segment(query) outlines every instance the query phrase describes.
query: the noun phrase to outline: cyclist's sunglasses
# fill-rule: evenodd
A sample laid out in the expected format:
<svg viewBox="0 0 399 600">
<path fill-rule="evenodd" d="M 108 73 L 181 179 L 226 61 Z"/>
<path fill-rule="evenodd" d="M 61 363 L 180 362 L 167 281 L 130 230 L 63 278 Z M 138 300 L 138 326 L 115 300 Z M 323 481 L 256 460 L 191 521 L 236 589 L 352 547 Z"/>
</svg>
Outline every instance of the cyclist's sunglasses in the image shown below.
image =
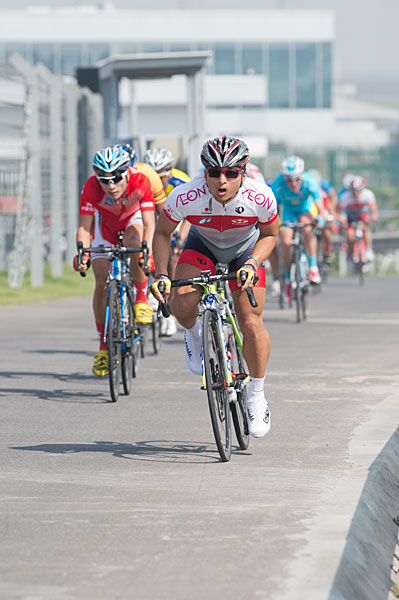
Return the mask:
<svg viewBox="0 0 399 600">
<path fill-rule="evenodd" d="M 226 179 L 234 179 L 238 178 L 240 174 L 244 174 L 242 169 L 225 169 L 211 168 L 207 168 L 206 171 L 209 177 L 214 178 L 219 178 L 221 173 L 225 174 Z"/>
<path fill-rule="evenodd" d="M 170 170 L 160 173 L 158 173 L 158 174 L 161 179 L 165 179 L 165 178 L 169 177 L 170 173 L 171 175 L 171 170 L 169 169 Z"/>
<path fill-rule="evenodd" d="M 111 177 L 97 175 L 98 180 L 102 183 L 106 185 L 119 183 L 125 176 L 126 178 L 127 170 L 122 170 L 124 171 L 116 171 L 114 175 L 110 176 Z"/>
<path fill-rule="evenodd" d="M 294 183 L 299 181 L 303 178 L 301 177 L 293 177 L 285 176 L 284 178 L 286 182 Z"/>
</svg>

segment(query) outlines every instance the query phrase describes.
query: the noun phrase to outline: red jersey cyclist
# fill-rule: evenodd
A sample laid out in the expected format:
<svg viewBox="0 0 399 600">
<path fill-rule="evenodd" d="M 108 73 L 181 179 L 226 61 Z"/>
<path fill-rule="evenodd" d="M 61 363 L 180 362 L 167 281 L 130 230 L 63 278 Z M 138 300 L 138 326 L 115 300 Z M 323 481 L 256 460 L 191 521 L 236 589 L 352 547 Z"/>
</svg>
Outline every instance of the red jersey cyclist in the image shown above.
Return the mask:
<svg viewBox="0 0 399 600">
<path fill-rule="evenodd" d="M 265 372 L 270 350 L 270 339 L 262 320 L 262 311 L 265 300 L 265 273 L 264 262 L 274 248 L 278 235 L 278 219 L 276 203 L 272 190 L 264 184 L 246 177 L 246 165 L 249 160 L 249 151 L 245 141 L 224 136 L 205 142 L 201 154 L 201 160 L 205 168 L 204 176 L 182 185 L 172 191 L 158 220 L 154 240 L 155 279 L 152 288 L 158 300 L 163 301 L 158 289 L 159 282 L 164 281 L 166 285 L 166 296 L 170 294 L 170 282 L 167 272 L 168 252 L 170 236 L 176 225 L 184 219 L 190 223 L 191 227 L 176 268 L 175 278 L 197 277 L 203 269 L 210 269 L 214 274 L 216 262 L 228 263 L 230 272 L 237 272 L 237 279 L 229 283 L 231 289 L 238 321 L 243 335 L 243 353 L 249 369 L 250 379 L 248 398 L 248 417 L 250 434 L 255 437 L 262 437 L 270 430 L 270 412 L 264 393 Z M 202 374 L 202 337 L 201 326 L 198 316 L 199 288 L 188 286 L 174 289 L 170 302 L 171 309 L 177 320 L 185 329 L 186 360 L 191 371 L 196 374 Z M 256 308 L 251 307 L 244 289 L 252 284 L 256 272 L 260 278 L 253 290 L 258 304 Z M 241 269 L 248 273 L 248 279 L 242 288 L 239 276 Z"/>
<path fill-rule="evenodd" d="M 92 165 L 95 172 L 85 183 L 80 198 L 79 224 L 77 232 L 77 242 L 82 241 L 83 247 L 115 245 L 119 243 L 118 232 L 124 231 L 123 244 L 127 246 L 139 246 L 146 239 L 149 249 L 149 267 L 152 262 L 152 239 L 155 227 L 154 199 L 149 179 L 143 174 L 129 167 L 130 159 L 129 155 L 120 145 L 103 149 L 95 154 Z M 92 254 L 91 258 L 95 280 L 95 289 L 93 299 L 93 308 L 96 326 L 100 342 L 100 347 L 94 358 L 93 373 L 97 376 L 102 377 L 108 375 L 108 346 L 103 340 L 107 293 L 106 281 L 109 267 L 109 259 L 102 254 Z M 148 323 L 152 321 L 153 310 L 147 305 L 147 286 L 148 280 L 139 263 L 141 256 L 137 253 L 131 255 L 130 267 L 136 292 L 136 302 L 135 306 L 137 321 L 141 323 Z M 88 254 L 83 256 L 81 271 L 87 271 Z M 77 271 L 77 257 L 74 258 L 74 266 Z"/>
</svg>

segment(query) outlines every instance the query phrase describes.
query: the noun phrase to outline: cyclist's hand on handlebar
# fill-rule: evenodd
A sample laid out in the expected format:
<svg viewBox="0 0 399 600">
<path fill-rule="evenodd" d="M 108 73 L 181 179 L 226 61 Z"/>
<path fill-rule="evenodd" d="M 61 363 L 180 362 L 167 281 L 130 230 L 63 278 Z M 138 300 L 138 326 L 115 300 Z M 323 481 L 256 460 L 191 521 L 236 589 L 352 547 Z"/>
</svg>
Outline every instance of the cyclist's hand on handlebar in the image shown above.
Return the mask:
<svg viewBox="0 0 399 600">
<path fill-rule="evenodd" d="M 81 263 L 79 269 L 79 256 L 78 254 L 74 256 L 73 261 L 73 267 L 76 272 L 83 272 L 87 271 L 90 266 L 91 262 L 90 260 L 90 256 L 88 253 L 84 253 L 86 254 L 83 254 Z"/>
<path fill-rule="evenodd" d="M 237 281 L 238 287 L 242 287 L 243 290 L 253 286 L 256 273 L 256 268 L 251 264 L 244 264 L 237 272 L 236 277 L 237 275 Z"/>
<path fill-rule="evenodd" d="M 171 281 L 167 275 L 159 275 L 155 277 L 155 278 L 151 286 L 151 291 L 155 298 L 161 303 L 165 303 L 170 293 L 171 287 Z"/>
<path fill-rule="evenodd" d="M 154 260 L 152 255 L 148 255 L 147 260 L 147 269 L 146 273 L 151 273 L 155 271 L 155 265 Z M 141 255 L 138 262 L 140 267 L 144 268 L 144 257 Z"/>
</svg>

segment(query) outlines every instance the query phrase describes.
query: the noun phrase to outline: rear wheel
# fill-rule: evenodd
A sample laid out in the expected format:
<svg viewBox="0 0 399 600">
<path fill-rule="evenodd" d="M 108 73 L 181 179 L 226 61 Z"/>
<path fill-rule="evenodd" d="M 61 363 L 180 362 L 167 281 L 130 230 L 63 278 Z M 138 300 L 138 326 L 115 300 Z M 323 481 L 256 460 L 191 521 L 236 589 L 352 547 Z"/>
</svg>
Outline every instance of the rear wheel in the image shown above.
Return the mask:
<svg viewBox="0 0 399 600">
<path fill-rule="evenodd" d="M 117 281 L 111 280 L 108 302 L 109 310 L 108 335 L 108 341 L 109 377 L 110 391 L 112 402 L 117 402 L 119 395 L 121 372 L 121 323 L 120 302 L 117 284 Z"/>
<path fill-rule="evenodd" d="M 248 373 L 239 343 L 235 336 L 232 325 L 228 324 L 226 328 L 226 342 L 228 351 L 231 356 L 231 370 L 234 383 L 234 388 L 236 392 L 237 399 L 229 403 L 232 415 L 234 427 L 238 443 L 242 450 L 247 450 L 249 443 L 248 421 L 247 410 L 248 384 L 245 380 Z"/>
<path fill-rule="evenodd" d="M 231 436 L 231 419 L 229 402 L 226 384 L 226 375 L 224 349 L 222 343 L 218 327 L 218 320 L 216 314 L 209 310 L 206 310 L 203 318 L 203 343 L 204 365 L 206 388 L 211 419 L 214 435 L 217 446 L 221 459 L 225 462 L 230 459 L 232 443 Z"/>
</svg>

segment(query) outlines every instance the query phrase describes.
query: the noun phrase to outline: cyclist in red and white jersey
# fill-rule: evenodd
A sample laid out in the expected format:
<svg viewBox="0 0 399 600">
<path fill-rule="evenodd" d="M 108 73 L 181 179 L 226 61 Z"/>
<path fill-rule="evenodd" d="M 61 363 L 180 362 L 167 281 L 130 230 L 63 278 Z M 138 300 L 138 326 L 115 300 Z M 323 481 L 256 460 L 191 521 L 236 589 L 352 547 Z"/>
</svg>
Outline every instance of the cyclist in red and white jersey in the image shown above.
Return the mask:
<svg viewBox="0 0 399 600">
<path fill-rule="evenodd" d="M 118 233 L 124 230 L 123 245 L 128 246 L 140 246 L 143 240 L 147 241 L 150 256 L 148 261 L 150 268 L 153 264 L 152 253 L 152 239 L 155 227 L 155 216 L 154 197 L 149 179 L 142 173 L 129 166 L 130 160 L 129 154 L 120 146 L 106 148 L 96 153 L 93 159 L 93 168 L 95 172 L 85 183 L 80 198 L 79 224 L 77 232 L 77 242 L 82 241 L 83 247 L 119 244 Z M 91 259 L 96 282 L 93 300 L 93 308 L 97 330 L 100 341 L 99 351 L 94 358 L 93 373 L 100 377 L 108 375 L 108 346 L 103 340 L 107 293 L 106 281 L 109 268 L 109 259 L 102 254 L 92 254 Z M 152 321 L 153 310 L 147 304 L 147 290 L 148 280 L 140 265 L 141 256 L 138 253 L 131 255 L 130 267 L 136 291 L 136 302 L 135 307 L 137 322 L 148 323 Z M 89 258 L 87 254 L 82 259 L 81 271 L 86 271 Z M 74 257 L 74 267 L 77 271 L 77 256 Z"/>
<path fill-rule="evenodd" d="M 201 270 L 208 269 L 215 273 L 216 262 L 228 263 L 230 272 L 237 272 L 237 279 L 230 283 L 237 317 L 243 336 L 243 351 L 251 377 L 248 396 L 249 432 L 255 437 L 261 437 L 270 430 L 270 411 L 264 395 L 264 377 L 270 350 L 270 340 L 262 319 L 262 311 L 265 299 L 265 275 L 264 262 L 274 248 L 278 235 L 278 218 L 276 202 L 271 188 L 255 180 L 247 178 L 245 168 L 249 158 L 248 146 L 241 140 L 224 136 L 207 141 L 202 148 L 201 160 L 205 168 L 204 176 L 176 188 L 168 197 L 163 214 L 159 217 L 154 238 L 154 255 L 156 274 L 152 288 L 158 300 L 163 300 L 157 288 L 160 281 L 165 281 L 168 296 L 170 291 L 170 281 L 167 275 L 167 263 L 170 234 L 179 222 L 186 218 L 191 227 L 176 269 L 176 278 L 185 278 L 199 275 Z M 175 289 L 171 301 L 171 309 L 178 321 L 185 329 L 186 358 L 190 371 L 201 375 L 202 346 L 200 322 L 198 318 L 198 306 L 200 291 L 195 287 L 187 286 Z M 244 289 L 252 285 L 256 272 L 260 278 L 253 291 L 258 304 L 257 308 L 251 307 Z M 248 276 L 246 283 L 241 287 L 239 272 L 244 270 Z"/>
<path fill-rule="evenodd" d="M 372 238 L 369 226 L 375 223 L 378 219 L 378 209 L 375 195 L 371 190 L 365 187 L 366 183 L 366 179 L 360 176 L 352 176 L 348 185 L 348 189 L 339 196 L 337 211 L 343 224 L 347 228 L 348 256 L 352 256 L 353 250 L 355 232 L 352 223 L 361 221 L 366 245 L 366 257 L 368 261 L 374 260 L 374 253 L 372 247 Z"/>
</svg>

